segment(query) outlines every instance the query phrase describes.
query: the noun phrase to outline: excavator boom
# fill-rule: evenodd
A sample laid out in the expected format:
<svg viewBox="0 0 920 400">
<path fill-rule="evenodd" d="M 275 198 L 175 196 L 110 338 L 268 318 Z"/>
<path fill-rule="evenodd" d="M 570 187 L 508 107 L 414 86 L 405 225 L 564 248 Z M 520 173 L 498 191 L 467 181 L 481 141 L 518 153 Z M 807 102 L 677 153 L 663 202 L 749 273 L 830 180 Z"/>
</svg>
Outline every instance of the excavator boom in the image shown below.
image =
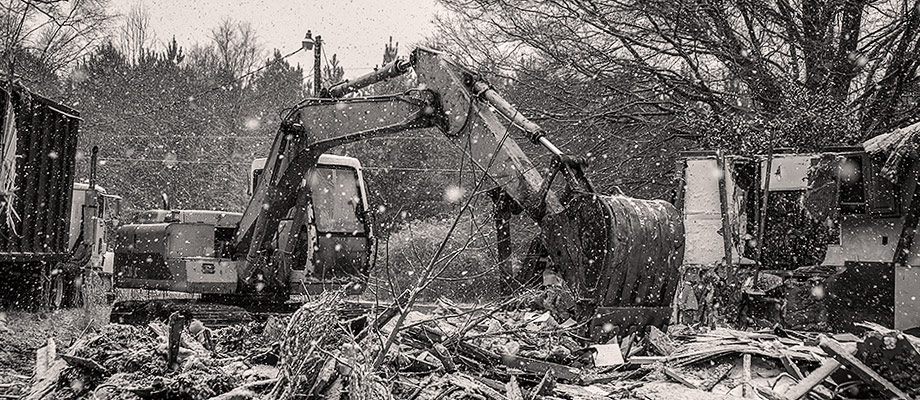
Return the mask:
<svg viewBox="0 0 920 400">
<path fill-rule="evenodd" d="M 502 122 L 502 111 L 510 115 L 516 126 L 532 129 L 531 136 L 540 129 L 517 112 L 506 111 L 512 107 L 502 100 L 491 103 L 480 99 L 469 90 L 478 87 L 483 98 L 499 98 L 490 87 L 466 69 L 452 64 L 438 52 L 420 49 L 413 53 L 411 65 L 427 87 L 397 95 L 355 98 L 321 98 L 304 100 L 287 118 L 275 140 L 259 185 L 243 215 L 236 237 L 237 252 L 245 255 L 244 262 L 239 263 L 238 274 L 244 286 L 252 287 L 258 282 L 271 289 L 284 290 L 289 272 L 282 261 L 270 259 L 274 253 L 271 238 L 277 230 L 279 221 L 294 206 L 296 219 L 305 212 L 305 199 L 298 200 L 303 178 L 309 174 L 320 154 L 342 144 L 403 131 L 434 127 L 465 151 L 470 160 L 514 201 L 516 208 L 525 210 L 537 219 L 547 212 L 555 214 L 564 210 L 555 195 L 511 136 L 514 132 Z M 406 65 L 394 61 L 367 81 L 389 78 Z"/>
</svg>

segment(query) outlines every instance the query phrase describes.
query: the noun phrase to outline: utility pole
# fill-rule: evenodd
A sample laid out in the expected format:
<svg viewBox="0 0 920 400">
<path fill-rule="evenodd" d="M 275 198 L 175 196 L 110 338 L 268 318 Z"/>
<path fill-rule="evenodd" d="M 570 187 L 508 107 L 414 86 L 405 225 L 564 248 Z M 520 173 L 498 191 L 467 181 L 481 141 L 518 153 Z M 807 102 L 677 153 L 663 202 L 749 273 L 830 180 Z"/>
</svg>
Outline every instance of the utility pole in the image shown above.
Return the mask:
<svg viewBox="0 0 920 400">
<path fill-rule="evenodd" d="M 314 61 L 314 96 L 319 98 L 322 88 L 322 78 L 321 59 L 321 55 L 322 41 L 321 36 L 317 35 L 315 40 Z"/>
<path fill-rule="evenodd" d="M 321 55 L 322 41 L 321 36 L 317 35 L 314 40 L 311 30 L 308 30 L 302 43 L 304 50 L 314 50 L 314 84 L 313 97 L 319 97 L 322 89 L 322 84 L 321 80 L 322 78 Z"/>
</svg>

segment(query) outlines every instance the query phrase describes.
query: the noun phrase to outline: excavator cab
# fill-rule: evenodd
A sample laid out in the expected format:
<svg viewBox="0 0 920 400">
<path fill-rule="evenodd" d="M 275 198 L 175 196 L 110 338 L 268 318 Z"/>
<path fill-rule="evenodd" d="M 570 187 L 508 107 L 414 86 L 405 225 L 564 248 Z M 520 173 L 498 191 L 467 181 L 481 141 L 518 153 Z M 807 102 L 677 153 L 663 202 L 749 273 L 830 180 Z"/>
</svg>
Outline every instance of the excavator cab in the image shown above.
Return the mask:
<svg viewBox="0 0 920 400">
<path fill-rule="evenodd" d="M 359 160 L 349 157 L 323 154 L 305 181 L 310 187 L 310 199 L 306 208 L 307 219 L 296 227 L 292 208 L 280 222 L 276 237 L 279 250 L 290 257 L 290 287 L 292 295 L 315 294 L 327 289 L 332 285 L 347 285 L 345 290 L 351 294 L 363 293 L 366 283 L 366 277 L 373 258 L 373 217 L 368 205 L 365 185 Z M 253 161 L 250 171 L 250 194 L 256 190 L 266 162 L 264 157 Z"/>
</svg>

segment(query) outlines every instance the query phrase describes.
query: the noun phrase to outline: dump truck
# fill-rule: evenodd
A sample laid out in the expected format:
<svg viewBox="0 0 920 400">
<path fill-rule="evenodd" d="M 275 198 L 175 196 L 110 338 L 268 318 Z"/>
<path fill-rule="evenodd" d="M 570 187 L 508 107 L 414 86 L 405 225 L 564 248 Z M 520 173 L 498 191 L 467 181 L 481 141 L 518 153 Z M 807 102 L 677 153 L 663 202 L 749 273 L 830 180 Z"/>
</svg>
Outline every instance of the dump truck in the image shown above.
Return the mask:
<svg viewBox="0 0 920 400">
<path fill-rule="evenodd" d="M 0 179 L 0 274 L 0 306 L 34 309 L 50 300 L 52 273 L 56 265 L 70 258 L 69 235 L 72 191 L 80 117 L 77 111 L 31 92 L 20 86 L 14 84 L 0 88 L 0 124 L 2 136 Z"/>
<path fill-rule="evenodd" d="M 326 88 L 318 97 L 305 99 L 287 112 L 267 156 L 248 205 L 230 233 L 217 222 L 166 222 L 126 226 L 120 229 L 115 266 L 117 275 L 133 274 L 139 279 L 123 282 L 133 287 L 153 287 L 199 294 L 203 304 L 221 303 L 241 308 L 287 303 L 302 287 L 349 287 L 362 289 L 373 260 L 373 210 L 367 209 L 358 160 L 337 159 L 336 166 L 324 161 L 327 152 L 340 145 L 397 133 L 434 129 L 458 146 L 486 178 L 482 190 L 489 190 L 494 200 L 499 243 L 508 243 L 511 215 L 524 213 L 542 228 L 537 252 L 547 257 L 575 294 L 579 318 L 591 321 L 589 332 L 597 337 L 619 334 L 651 325 L 663 327 L 669 319 L 683 252 L 683 228 L 677 210 L 667 202 L 598 193 L 586 175 L 584 159 L 566 154 L 553 144 L 545 131 L 522 115 L 481 76 L 434 49 L 418 48 L 407 58 L 398 59 L 366 75 Z M 362 88 L 414 71 L 421 86 L 396 94 L 366 97 L 349 96 Z M 542 176 L 515 140 L 529 140 L 554 158 L 548 175 Z M 502 277 L 511 284 L 510 246 L 498 246 Z M 117 303 L 112 318 L 123 319 L 148 305 L 121 306 Z M 564 181 L 558 194 L 552 182 L 560 175 Z M 209 280 L 220 280 L 221 285 L 202 284 Z M 214 258 L 205 264 L 201 257 Z"/>
</svg>

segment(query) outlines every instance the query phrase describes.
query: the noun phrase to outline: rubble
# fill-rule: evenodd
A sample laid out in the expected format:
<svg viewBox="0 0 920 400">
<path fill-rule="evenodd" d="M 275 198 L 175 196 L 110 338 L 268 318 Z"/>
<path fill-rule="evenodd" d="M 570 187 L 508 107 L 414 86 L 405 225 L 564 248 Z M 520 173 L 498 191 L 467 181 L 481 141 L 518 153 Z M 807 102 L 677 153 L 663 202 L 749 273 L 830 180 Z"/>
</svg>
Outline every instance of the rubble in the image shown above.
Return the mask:
<svg viewBox="0 0 920 400">
<path fill-rule="evenodd" d="M 486 307 L 461 308 L 445 302 L 424 309 L 373 312 L 359 320 L 341 321 L 342 295 L 329 293 L 300 308 L 295 314 L 214 330 L 214 351 L 207 350 L 186 331 L 182 332 L 177 368 L 167 366 L 167 326 L 156 323 L 141 327 L 111 324 L 78 341 L 59 355 L 52 340 L 40 353 L 30 399 L 133 399 L 156 398 L 209 399 L 488 399 L 492 400 L 569 399 L 719 399 L 723 398 L 824 399 L 857 387 L 863 396 L 895 398 L 920 395 L 917 380 L 920 358 L 917 338 L 875 325 L 864 325 L 866 336 L 832 335 L 778 329 L 743 331 L 721 328 L 703 330 L 681 325 L 670 327 L 666 333 L 654 328 L 604 343 L 590 343 L 579 335 L 586 326 L 571 320 L 560 322 L 549 312 Z M 390 346 L 385 345 L 393 330 L 397 332 Z M 395 317 L 400 311 L 406 314 L 399 324 Z"/>
</svg>

